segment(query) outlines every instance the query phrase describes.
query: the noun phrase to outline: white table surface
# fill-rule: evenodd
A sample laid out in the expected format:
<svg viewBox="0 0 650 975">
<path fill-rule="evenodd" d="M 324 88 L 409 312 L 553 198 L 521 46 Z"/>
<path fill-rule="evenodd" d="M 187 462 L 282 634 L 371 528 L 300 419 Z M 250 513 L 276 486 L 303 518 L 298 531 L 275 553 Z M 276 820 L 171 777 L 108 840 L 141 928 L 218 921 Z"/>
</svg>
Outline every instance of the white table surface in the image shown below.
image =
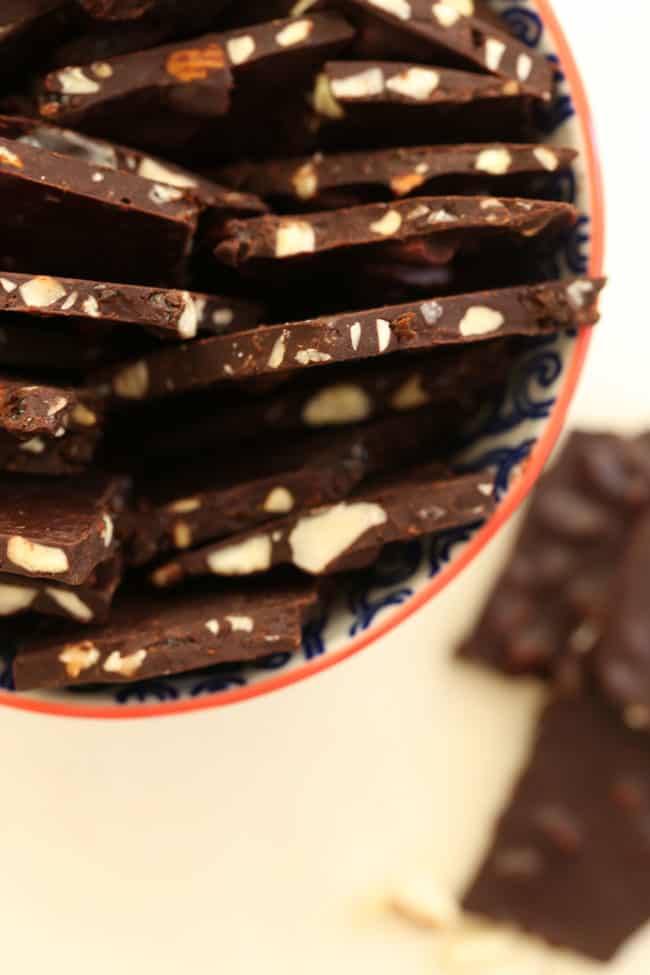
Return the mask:
<svg viewBox="0 0 650 975">
<path fill-rule="evenodd" d="M 132 975 L 153 972 L 163 975 L 276 975 L 383 975 L 436 973 L 431 938 L 384 916 L 374 905 L 395 877 L 414 864 L 426 864 L 442 883 L 458 887 L 480 853 L 490 821 L 526 749 L 539 692 L 450 664 L 448 655 L 502 559 L 510 530 L 506 530 L 456 583 L 397 632 L 348 663 L 289 690 L 237 707 L 169 719 L 119 723 L 79 722 L 0 710 L 0 968 L 12 975 Z M 557 0 L 557 8 L 581 64 L 596 114 L 607 185 L 609 223 L 607 268 L 613 280 L 604 302 L 604 316 L 572 414 L 572 424 L 635 429 L 650 421 L 648 374 L 650 344 L 646 286 L 650 275 L 640 221 L 650 219 L 646 192 L 650 167 L 646 70 L 648 13 L 646 1 Z M 650 932 L 628 948 L 611 972 L 648 975 Z"/>
</svg>

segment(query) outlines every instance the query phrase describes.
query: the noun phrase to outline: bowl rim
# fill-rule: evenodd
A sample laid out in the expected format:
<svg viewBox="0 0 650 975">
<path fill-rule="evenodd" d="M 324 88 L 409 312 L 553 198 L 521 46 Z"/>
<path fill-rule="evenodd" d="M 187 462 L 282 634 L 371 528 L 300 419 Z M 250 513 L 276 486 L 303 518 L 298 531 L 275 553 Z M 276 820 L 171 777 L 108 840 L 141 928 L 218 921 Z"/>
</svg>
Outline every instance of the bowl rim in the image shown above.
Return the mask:
<svg viewBox="0 0 650 975">
<path fill-rule="evenodd" d="M 577 338 L 562 387 L 543 433 L 525 464 L 523 472 L 510 489 L 492 517 L 474 536 L 456 559 L 428 582 L 405 603 L 368 631 L 350 640 L 340 650 L 326 653 L 291 670 L 259 683 L 228 691 L 223 691 L 198 699 L 127 706 L 115 705 L 92 706 L 30 698 L 10 691 L 0 691 L 0 706 L 22 711 L 77 719 L 130 720 L 200 712 L 255 699 L 295 684 L 347 660 L 394 630 L 452 582 L 488 544 L 517 510 L 535 485 L 562 431 L 567 413 L 581 376 L 592 337 L 592 330 L 583 330 Z M 593 277 L 603 273 L 605 244 L 605 209 L 602 173 L 591 109 L 583 80 L 570 46 L 552 6 L 551 0 L 536 0 L 537 10 L 551 36 L 564 73 L 568 81 L 584 143 L 592 238 L 589 272 Z"/>
</svg>

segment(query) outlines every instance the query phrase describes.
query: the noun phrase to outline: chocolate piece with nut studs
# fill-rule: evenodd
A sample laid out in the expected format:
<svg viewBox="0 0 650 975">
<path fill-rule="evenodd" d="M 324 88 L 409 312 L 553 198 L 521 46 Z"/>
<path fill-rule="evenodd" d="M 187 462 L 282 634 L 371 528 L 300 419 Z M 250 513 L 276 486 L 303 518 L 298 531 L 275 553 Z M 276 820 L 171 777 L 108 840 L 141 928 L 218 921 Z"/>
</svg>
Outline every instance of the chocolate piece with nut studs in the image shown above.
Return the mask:
<svg viewBox="0 0 650 975">
<path fill-rule="evenodd" d="M 201 120 L 227 114 L 230 104 L 230 92 L 233 82 L 226 55 L 217 35 L 209 35 L 120 56 L 83 66 L 68 66 L 50 73 L 37 86 L 38 111 L 42 117 L 94 134 L 136 145 L 156 145 L 167 147 L 182 145 L 198 128 Z"/>
<path fill-rule="evenodd" d="M 18 690 L 112 683 L 122 683 L 201 669 L 221 663 L 251 661 L 274 654 L 296 652 L 301 646 L 303 626 L 318 609 L 318 597 L 315 586 L 292 575 L 256 584 L 232 587 L 212 582 L 172 596 L 149 591 L 118 594 L 107 626 L 87 627 L 43 621 L 40 629 L 29 633 L 22 639 L 13 664 L 14 679 Z"/>
<path fill-rule="evenodd" d="M 612 583 L 607 614 L 602 634 L 594 650 L 595 669 L 601 685 L 609 699 L 622 713 L 626 722 L 633 728 L 650 730 L 650 607 L 648 601 L 648 569 L 650 534 L 650 515 L 646 511 L 631 531 L 628 543 L 618 565 L 612 566 Z M 643 439 L 650 473 L 650 438 L 647 434 Z"/>
<path fill-rule="evenodd" d="M 70 388 L 31 383 L 14 378 L 0 375 L 0 429 L 7 436 L 24 443 L 37 437 L 48 440 L 62 438 L 70 431 L 96 427 L 102 416 L 102 405 L 92 393 Z"/>
<path fill-rule="evenodd" d="M 551 674 L 565 656 L 589 654 L 597 646 L 613 583 L 620 569 L 621 557 L 641 513 L 650 499 L 650 441 L 646 438 L 627 440 L 608 434 L 574 433 L 556 465 L 540 481 L 509 563 L 472 634 L 461 647 L 460 655 L 512 674 Z"/>
<path fill-rule="evenodd" d="M 577 212 L 573 206 L 562 203 L 490 197 L 436 196 L 401 199 L 388 203 L 374 203 L 333 211 L 325 211 L 301 215 L 300 219 L 271 215 L 245 221 L 231 220 L 224 225 L 223 239 L 215 248 L 215 256 L 220 263 L 264 276 L 264 272 L 277 274 L 283 265 L 302 267 L 307 265 L 311 276 L 316 258 L 337 251 L 344 251 L 346 263 L 361 248 L 371 248 L 369 255 L 381 255 L 381 245 L 427 237 L 431 258 L 442 264 L 448 263 L 459 250 L 488 234 L 496 244 L 504 237 L 525 240 L 569 227 L 577 221 Z M 505 162 L 506 149 L 489 149 L 495 167 L 497 156 Z"/>
<path fill-rule="evenodd" d="M 610 960 L 625 940 L 647 921 L 650 910 L 650 874 L 648 870 L 648 819 L 650 815 L 650 740 L 646 734 L 627 728 L 598 694 L 590 689 L 577 696 L 557 699 L 542 715 L 531 759 L 498 823 L 494 841 L 465 898 L 464 907 L 471 912 L 518 927 L 557 946 L 567 948 L 603 962 Z"/>
<path fill-rule="evenodd" d="M 124 458 L 126 464 L 150 463 L 153 459 L 194 456 L 232 444 L 252 443 L 259 438 L 277 438 L 343 427 L 393 414 L 407 414 L 426 406 L 438 419 L 440 441 L 461 437 L 465 425 L 502 394 L 504 384 L 517 354 L 507 341 L 497 340 L 459 348 L 442 348 L 423 356 L 395 357 L 382 363 L 380 369 L 374 361 L 337 366 L 323 374 L 312 372 L 265 397 L 221 395 L 212 389 L 165 401 L 142 404 L 137 412 L 130 405 L 121 423 L 116 419 L 109 448 L 111 458 Z"/>
<path fill-rule="evenodd" d="M 53 327 L 63 319 L 83 319 L 88 323 L 138 325 L 161 339 L 180 341 L 194 338 L 199 332 L 217 334 L 249 328 L 258 324 L 262 316 L 262 307 L 241 299 L 194 292 L 66 278 L 6 272 L 0 275 L 0 312 L 29 314 L 31 321 L 34 316 L 54 318 Z"/>
<path fill-rule="evenodd" d="M 174 559 L 151 572 L 151 582 L 158 587 L 174 586 L 188 577 L 214 574 L 220 576 L 244 576 L 267 572 L 275 566 L 290 565 L 316 577 L 367 565 L 374 561 L 382 547 L 392 542 L 403 541 L 448 528 L 481 521 L 494 511 L 494 478 L 490 472 L 460 476 L 452 475 L 438 464 L 409 469 L 361 490 L 342 502 L 308 510 L 262 526 L 258 529 L 180 554 Z"/>
<path fill-rule="evenodd" d="M 395 416 L 343 430 L 304 437 L 290 444 L 274 448 L 270 457 L 252 447 L 250 460 L 224 466 L 222 455 L 204 459 L 189 472 L 167 475 L 159 471 L 151 473 L 137 491 L 137 511 L 128 551 L 130 564 L 143 565 L 156 556 L 236 534 L 273 519 L 345 498 L 366 478 L 434 454 L 440 419 L 429 409 L 421 409 L 414 414 L 411 423 L 405 428 L 402 417 Z"/>
<path fill-rule="evenodd" d="M 89 164 L 135 175 L 155 184 L 174 187 L 182 191 L 184 199 L 194 201 L 202 213 L 221 218 L 259 216 L 268 211 L 268 207 L 256 196 L 231 189 L 168 161 L 119 144 L 96 138 L 30 118 L 0 115 L 0 136 L 63 155 L 75 157 Z"/>
<path fill-rule="evenodd" d="M 489 76 L 407 62 L 379 61 L 329 61 L 315 80 L 311 102 L 320 122 L 319 143 L 329 148 L 382 148 L 420 143 L 424 131 L 434 142 L 439 132 L 441 142 L 448 141 L 450 130 L 458 140 L 488 140 L 525 141 L 531 132 L 530 99 L 510 84 Z"/>
<path fill-rule="evenodd" d="M 0 572 L 25 576 L 51 579 L 74 586 L 82 584 L 96 567 L 113 555 L 130 486 L 128 478 L 94 473 L 74 478 L 51 480 L 44 491 L 42 480 L 5 474 L 0 480 L 0 486 L 3 503 L 0 513 Z"/>
<path fill-rule="evenodd" d="M 91 278 L 174 286 L 183 276 L 199 214 L 198 205 L 182 190 L 98 166 L 93 168 L 83 161 L 6 139 L 0 139 L 0 204 L 3 241 L 0 251 L 0 268 L 4 270 L 25 270 Z"/>
<path fill-rule="evenodd" d="M 21 72 L 59 38 L 65 34 L 74 12 L 74 0 L 4 0 L 0 12 L 0 71 L 3 75 Z"/>
<path fill-rule="evenodd" d="M 122 578 L 122 560 L 118 554 L 99 565 L 80 586 L 67 586 L 44 579 L 28 579 L 16 575 L 0 574 L 0 619 L 29 612 L 42 615 L 62 617 L 82 623 L 103 623 L 108 618 L 113 598 Z"/>
<path fill-rule="evenodd" d="M 59 428 L 65 434 L 58 439 L 47 439 L 37 435 L 23 441 L 19 441 L 0 430 L 0 470 L 23 474 L 52 476 L 56 477 L 81 473 L 89 466 L 94 459 L 104 433 L 102 428 L 95 426 L 65 431 Z"/>
<path fill-rule="evenodd" d="M 553 89 L 553 69 L 545 57 L 513 37 L 505 27 L 501 29 L 478 16 L 472 0 L 449 0 L 433 3 L 429 0 L 335 0 L 333 5 L 349 17 L 359 30 L 355 53 L 360 57 L 388 60 L 408 58 L 425 63 L 447 64 L 486 71 L 525 93 L 539 99 L 550 100 Z"/>
<path fill-rule="evenodd" d="M 181 346 L 182 354 L 175 348 L 163 348 L 144 358 L 98 374 L 93 381 L 101 390 L 110 383 L 114 400 L 131 401 L 156 398 L 214 384 L 219 381 L 240 380 L 304 370 L 353 360 L 374 358 L 402 351 L 421 351 L 439 346 L 469 343 L 516 335 L 534 336 L 557 333 L 565 329 L 590 326 L 598 320 L 597 299 L 604 280 L 580 278 L 449 297 L 272 326 L 261 326 L 252 331 L 203 339 Z"/>
<path fill-rule="evenodd" d="M 285 211 L 333 209 L 434 191 L 455 194 L 496 193 L 502 196 L 539 197 L 551 180 L 570 168 L 577 154 L 574 150 L 543 145 L 522 145 L 467 144 L 463 145 L 404 147 L 326 155 L 318 153 L 308 157 L 270 160 L 263 163 L 239 162 L 219 171 L 219 177 L 238 190 L 251 191 L 269 200 L 274 207 Z M 509 157 L 500 155 L 503 149 Z"/>
</svg>

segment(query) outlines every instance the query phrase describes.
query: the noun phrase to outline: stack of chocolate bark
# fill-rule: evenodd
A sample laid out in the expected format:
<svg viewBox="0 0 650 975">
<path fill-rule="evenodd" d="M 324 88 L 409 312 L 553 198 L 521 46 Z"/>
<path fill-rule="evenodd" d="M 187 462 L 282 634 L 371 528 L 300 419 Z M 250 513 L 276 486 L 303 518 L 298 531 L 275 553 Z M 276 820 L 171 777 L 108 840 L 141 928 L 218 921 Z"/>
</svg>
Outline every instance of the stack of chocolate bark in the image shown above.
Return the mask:
<svg viewBox="0 0 650 975">
<path fill-rule="evenodd" d="M 650 435 L 627 440 L 609 434 L 574 434 L 555 468 L 542 480 L 532 502 L 509 565 L 499 581 L 473 636 L 462 646 L 461 654 L 512 675 L 531 674 L 548 678 L 554 692 L 541 718 L 532 756 L 497 827 L 493 844 L 466 896 L 466 908 L 497 921 L 513 923 L 553 943 L 606 962 L 650 916 L 650 602 L 648 595 L 650 539 Z"/>
<path fill-rule="evenodd" d="M 17 641 L 14 675 L 18 689 L 129 681 L 298 649 L 302 626 L 326 595 L 323 579 L 370 565 L 385 545 L 488 517 L 495 503 L 491 471 L 459 476 L 450 464 L 454 445 L 485 405 L 499 398 L 520 348 L 540 337 L 595 324 L 601 280 L 553 280 L 546 263 L 577 219 L 575 208 L 555 199 L 559 176 L 572 165 L 575 153 L 536 142 L 532 109 L 552 99 L 553 67 L 516 40 L 484 3 L 471 0 L 317 0 L 13 0 L 0 10 L 0 224 L 0 467 L 0 610 Z"/>
</svg>

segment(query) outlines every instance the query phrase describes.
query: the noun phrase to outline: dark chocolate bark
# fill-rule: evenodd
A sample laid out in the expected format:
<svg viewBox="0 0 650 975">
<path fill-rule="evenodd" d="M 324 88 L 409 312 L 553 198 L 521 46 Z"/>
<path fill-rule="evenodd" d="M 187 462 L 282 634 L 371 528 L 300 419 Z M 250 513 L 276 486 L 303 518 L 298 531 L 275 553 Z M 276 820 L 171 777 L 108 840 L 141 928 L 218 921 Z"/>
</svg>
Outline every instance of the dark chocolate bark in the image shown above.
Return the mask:
<svg viewBox="0 0 650 975">
<path fill-rule="evenodd" d="M 547 60 L 516 39 L 504 29 L 477 16 L 472 3 L 450 1 L 433 3 L 429 0 L 335 0 L 334 5 L 351 18 L 360 30 L 356 48 L 359 56 L 394 60 L 409 56 L 427 63 L 453 63 L 490 72 L 525 93 L 546 100 L 550 99 L 553 87 L 553 69 Z"/>
<path fill-rule="evenodd" d="M 250 328 L 261 320 L 262 307 L 241 299 L 194 292 L 66 278 L 57 278 L 7 272 L 0 276 L 0 312 L 28 313 L 31 322 L 34 316 L 52 317 L 56 319 L 83 319 L 103 325 L 116 323 L 138 325 L 163 339 L 182 340 L 193 338 L 200 332 L 216 334 Z"/>
<path fill-rule="evenodd" d="M 46 51 L 48 46 L 64 35 L 74 12 L 74 0 L 3 0 L 0 10 L 0 73 L 4 75 L 21 72 L 39 56 Z"/>
<path fill-rule="evenodd" d="M 195 4 L 186 0 L 78 0 L 82 8 L 90 15 L 100 20 L 117 21 L 130 21 L 143 19 L 155 14 L 162 18 L 173 18 L 177 20 L 185 16 L 190 20 L 195 17 Z M 210 17 L 216 17 L 221 9 L 225 7 L 230 0 L 210 0 L 209 4 L 210 12 Z M 201 0 L 204 7 L 206 0 Z"/>
<path fill-rule="evenodd" d="M 3 238 L 0 269 L 16 270 L 110 279 L 129 282 L 140 281 L 150 284 L 174 285 L 181 278 L 196 226 L 199 211 L 197 205 L 178 188 L 157 184 L 123 172 L 114 172 L 102 166 L 92 167 L 82 161 L 5 139 L 0 139 L 0 201 Z"/>
<path fill-rule="evenodd" d="M 171 596 L 148 591 L 120 595 L 115 602 L 110 622 L 104 627 L 81 627 L 70 624 L 46 625 L 23 641 L 13 665 L 17 690 L 87 684 L 126 682 L 199 669 L 223 662 L 250 661 L 272 654 L 294 652 L 300 648 L 302 626 L 317 607 L 317 593 L 311 584 L 292 578 L 288 580 L 235 588 L 214 584 Z"/>
<path fill-rule="evenodd" d="M 593 324 L 597 319 L 597 299 L 603 280 L 576 279 L 450 297 L 273 326 L 261 326 L 254 331 L 213 337 L 182 346 L 182 354 L 175 348 L 162 348 L 151 355 L 97 377 L 96 384 L 102 388 L 110 382 L 114 399 L 127 401 L 159 397 L 227 380 L 246 379 L 308 369 L 351 360 L 372 358 L 400 351 L 419 351 L 441 345 L 462 344 L 513 335 L 541 335 Z"/>
<path fill-rule="evenodd" d="M 221 576 L 245 576 L 268 571 L 272 567 L 287 564 L 313 575 L 324 575 L 370 564 L 386 544 L 409 539 L 447 528 L 478 521 L 488 516 L 494 508 L 494 479 L 489 472 L 455 477 L 436 464 L 409 470 L 354 494 L 349 500 L 321 507 L 276 521 L 250 532 L 184 553 L 155 570 L 150 577 L 155 586 L 173 586 L 186 577 L 214 574 Z"/>
<path fill-rule="evenodd" d="M 338 432 L 329 432 L 300 439 L 288 445 L 276 447 L 269 455 L 253 448 L 249 460 L 224 465 L 222 453 L 203 459 L 189 471 L 151 473 L 137 491 L 137 511 L 134 530 L 129 547 L 129 558 L 132 564 L 144 564 L 160 554 L 175 550 L 183 550 L 207 541 L 229 536 L 285 515 L 339 500 L 347 496 L 367 477 L 433 455 L 440 420 L 429 408 L 416 411 L 406 428 L 401 417 L 391 417 Z"/>
<path fill-rule="evenodd" d="M 646 437 L 630 441 L 608 434 L 573 433 L 558 463 L 539 483 L 509 564 L 499 581 L 473 634 L 461 648 L 461 655 L 475 659 L 510 673 L 535 673 L 544 675 L 554 670 L 567 653 L 586 654 L 594 649 L 608 607 L 612 584 L 620 569 L 621 557 L 642 510 L 650 498 L 650 443 Z"/>
<path fill-rule="evenodd" d="M 376 199 L 398 198 L 437 189 L 442 185 L 445 193 L 491 192 L 504 196 L 521 196 L 525 185 L 527 196 L 537 197 L 546 180 L 561 171 L 569 169 L 576 156 L 575 150 L 542 145 L 510 144 L 504 147 L 510 158 L 489 152 L 495 148 L 493 144 L 466 144 L 462 145 L 405 147 L 326 155 L 318 153 L 308 157 L 272 160 L 262 163 L 237 163 L 219 172 L 222 179 L 236 189 L 254 192 L 285 209 L 334 209 Z"/>
<path fill-rule="evenodd" d="M 223 115 L 229 110 L 232 78 L 225 52 L 218 35 L 210 35 L 120 56 L 85 66 L 68 66 L 48 74 L 37 89 L 40 116 L 93 133 L 140 144 L 154 137 L 164 145 L 166 141 L 175 144 L 195 131 L 201 118 Z M 165 138 L 165 119 L 170 132 Z"/>
<path fill-rule="evenodd" d="M 94 459 L 103 436 L 103 428 L 97 425 L 67 430 L 60 438 L 48 439 L 36 435 L 26 440 L 20 441 L 0 430 L 0 470 L 24 474 L 53 476 L 58 477 L 66 475 L 78 474 L 86 469 Z"/>
<path fill-rule="evenodd" d="M 609 697 L 623 713 L 626 720 L 634 727 L 650 729 L 650 604 L 649 595 L 650 565 L 650 514 L 646 511 L 634 526 L 622 557 L 617 564 L 611 566 L 612 583 L 608 611 L 602 635 L 595 649 L 595 668 L 602 686 Z M 647 436 L 644 440 L 650 472 L 650 440 Z"/>
<path fill-rule="evenodd" d="M 114 556 L 98 566 L 82 584 L 76 587 L 59 584 L 52 584 L 50 580 L 32 579 L 0 573 L 0 617 L 14 616 L 28 611 L 49 616 L 58 616 L 84 623 L 104 623 L 108 617 L 113 598 L 122 577 L 122 562 L 120 556 Z"/>
<path fill-rule="evenodd" d="M 260 216 L 268 210 L 260 199 L 251 194 L 238 192 L 170 162 L 119 144 L 81 134 L 73 130 L 57 127 L 36 119 L 0 115 L 0 134 L 3 138 L 12 139 L 46 150 L 77 158 L 89 164 L 136 175 L 155 184 L 169 185 L 182 190 L 185 199 L 194 201 L 202 212 L 212 211 L 222 219 L 229 217 Z"/>
<path fill-rule="evenodd" d="M 441 438 L 460 437 L 464 424 L 475 417 L 499 395 L 517 354 L 505 339 L 459 347 L 441 348 L 425 355 L 393 358 L 378 365 L 373 360 L 334 367 L 323 374 L 312 371 L 264 397 L 219 394 L 213 389 L 140 406 L 137 413 L 130 403 L 122 422 L 116 422 L 110 446 L 110 456 L 127 458 L 127 464 L 149 463 L 154 458 L 190 457 L 234 444 L 246 444 L 254 450 L 258 437 L 265 444 L 285 441 L 288 436 L 302 435 L 306 432 L 345 427 L 358 422 L 393 414 L 403 415 L 427 406 L 438 418 Z"/>
<path fill-rule="evenodd" d="M 94 474 L 81 477 L 48 481 L 46 491 L 42 482 L 34 478 L 6 475 L 1 478 L 0 539 L 0 572 L 18 575 L 51 579 L 72 585 L 81 585 L 94 569 L 113 554 L 116 537 L 116 522 L 123 511 L 129 485 L 125 478 Z"/>
<path fill-rule="evenodd" d="M 498 824 L 493 844 L 464 901 L 465 908 L 499 922 L 512 923 L 557 945 L 607 962 L 627 938 L 648 919 L 650 912 L 650 834 L 650 741 L 647 735 L 627 728 L 598 695 L 586 692 L 580 696 L 561 699 L 550 705 L 542 718 L 532 758 Z"/>
<path fill-rule="evenodd" d="M 102 417 L 101 405 L 92 394 L 73 389 L 35 384 L 0 375 L 0 431 L 19 441 L 27 442 L 35 438 L 54 439 L 63 438 L 70 431 L 97 427 Z M 39 453 L 36 446 L 32 452 Z"/>
</svg>

